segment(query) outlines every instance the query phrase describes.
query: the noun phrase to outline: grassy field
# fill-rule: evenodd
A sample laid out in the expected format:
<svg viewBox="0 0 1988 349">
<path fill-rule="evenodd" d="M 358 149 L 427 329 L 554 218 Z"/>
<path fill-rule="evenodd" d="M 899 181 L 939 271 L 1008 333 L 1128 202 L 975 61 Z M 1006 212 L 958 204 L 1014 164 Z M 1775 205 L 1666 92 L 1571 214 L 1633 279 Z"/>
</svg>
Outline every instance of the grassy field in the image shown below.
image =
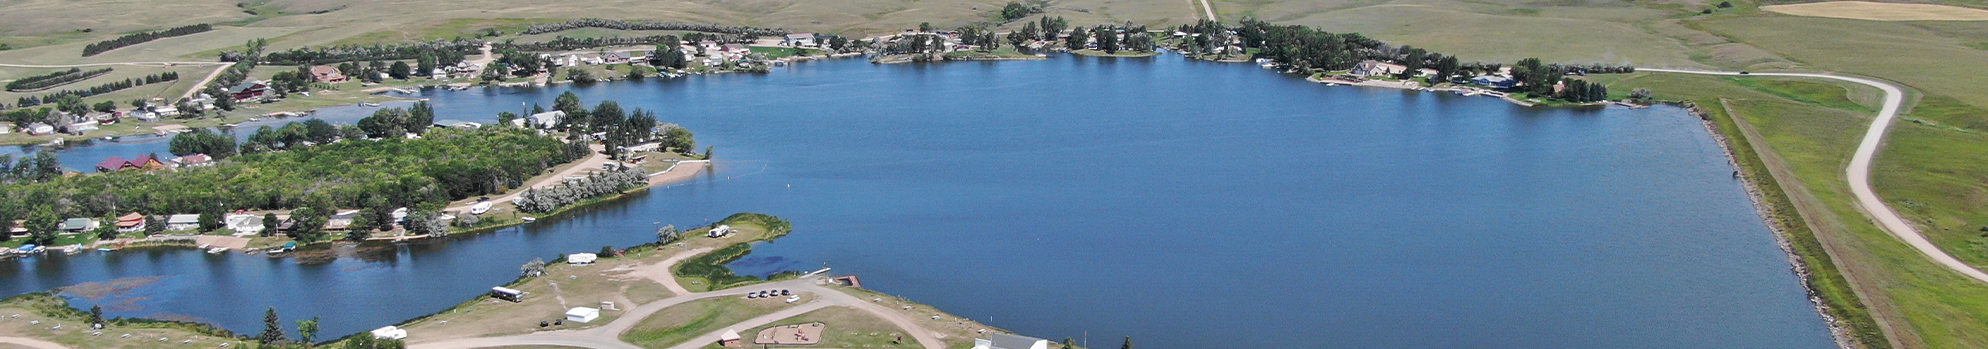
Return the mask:
<svg viewBox="0 0 1988 349">
<path fill-rule="evenodd" d="M 608 323 L 621 316 L 619 311 L 603 310 L 600 319 L 587 324 L 572 323 L 546 328 L 537 327 L 539 322 L 563 318 L 563 312 L 572 307 L 598 307 L 602 301 L 612 301 L 626 309 L 672 296 L 662 285 L 643 278 L 626 275 L 632 265 L 653 262 L 667 257 L 651 249 L 616 258 L 604 258 L 591 265 L 549 264 L 546 269 L 546 274 L 509 287 L 530 293 L 521 302 L 513 303 L 486 297 L 479 297 L 440 314 L 402 326 L 410 330 L 410 340 L 425 341 L 452 338 L 529 333 L 533 331 L 586 328 Z"/>
<path fill-rule="evenodd" d="M 132 348 L 190 347 L 214 348 L 224 342 L 237 349 L 252 342 L 193 331 L 187 325 L 170 323 L 146 323 L 114 324 L 102 330 L 90 330 L 86 313 L 69 307 L 61 298 L 45 294 L 30 294 L 10 298 L 0 304 L 0 313 L 8 316 L 0 321 L 0 336 L 29 337 L 79 348 L 104 348 L 109 349 Z M 191 344 L 180 344 L 189 340 Z"/>
<path fill-rule="evenodd" d="M 829 307 L 775 322 L 771 325 L 748 329 L 741 329 L 739 333 L 750 343 L 759 332 L 772 327 L 820 323 L 826 326 L 816 347 L 835 348 L 917 348 L 921 347 L 914 338 L 904 335 L 904 331 L 888 322 L 862 311 L 845 307 Z M 712 349 L 725 348 L 714 343 L 704 348 Z M 901 341 L 894 343 L 899 337 L 903 337 Z"/>
<path fill-rule="evenodd" d="M 787 303 L 779 299 L 745 299 L 741 297 L 720 297 L 693 301 L 666 308 L 643 320 L 621 336 L 621 340 L 647 348 L 664 348 L 676 345 L 700 335 L 720 330 L 733 324 L 795 306 L 805 302 Z"/>
</svg>

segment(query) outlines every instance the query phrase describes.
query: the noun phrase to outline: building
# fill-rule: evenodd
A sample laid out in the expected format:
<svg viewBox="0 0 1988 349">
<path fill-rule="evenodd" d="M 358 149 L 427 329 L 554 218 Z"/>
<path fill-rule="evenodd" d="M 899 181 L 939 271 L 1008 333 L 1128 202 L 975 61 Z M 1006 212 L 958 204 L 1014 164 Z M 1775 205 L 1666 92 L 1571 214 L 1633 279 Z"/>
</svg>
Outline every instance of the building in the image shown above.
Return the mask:
<svg viewBox="0 0 1988 349">
<path fill-rule="evenodd" d="M 732 55 L 743 55 L 749 53 L 750 49 L 744 44 L 738 44 L 727 44 L 723 45 L 720 51 Z"/>
<path fill-rule="evenodd" d="M 117 233 L 135 233 L 145 230 L 145 216 L 136 212 L 118 217 L 118 221 L 115 224 Z"/>
<path fill-rule="evenodd" d="M 224 221 L 228 229 L 236 232 L 236 235 L 256 235 L 261 233 L 264 229 L 264 217 L 262 216 L 247 214 L 239 214 L 237 215 L 229 215 L 225 217 Z"/>
<path fill-rule="evenodd" d="M 975 339 L 975 344 L 972 349 L 1048 349 L 1049 343 L 1047 340 L 1036 338 L 998 333 L 994 333 L 985 339 Z"/>
<path fill-rule="evenodd" d="M 195 214 L 177 214 L 168 216 L 166 223 L 166 230 L 181 231 L 194 230 L 199 228 L 199 215 Z"/>
<path fill-rule="evenodd" d="M 329 218 L 324 227 L 325 230 L 332 230 L 341 231 L 349 229 L 354 220 L 361 211 L 354 209 L 348 209 L 346 210 L 336 210 Z"/>
<path fill-rule="evenodd" d="M 558 125 L 565 116 L 565 112 L 556 110 L 542 113 L 537 113 L 526 118 L 531 127 L 538 128 L 552 128 Z"/>
<path fill-rule="evenodd" d="M 309 71 L 314 81 L 326 83 L 338 83 L 345 82 L 349 80 L 338 68 L 327 65 L 312 66 Z"/>
<path fill-rule="evenodd" d="M 490 293 L 491 297 L 514 302 L 520 302 L 522 297 L 527 293 L 514 289 L 499 286 L 497 287 L 493 287 Z"/>
<path fill-rule="evenodd" d="M 17 238 L 32 235 L 25 227 L 25 220 L 13 220 L 11 225 L 7 232 L 12 237 Z"/>
<path fill-rule="evenodd" d="M 728 328 L 725 332 L 720 335 L 718 343 L 719 345 L 727 347 L 742 347 L 743 345 L 741 336 L 736 331 Z"/>
<path fill-rule="evenodd" d="M 128 160 L 113 156 L 96 165 L 96 169 L 101 172 L 112 172 L 126 170 L 137 170 L 148 171 L 162 169 L 166 167 L 164 163 L 148 155 L 142 155 L 138 157 Z"/>
<path fill-rule="evenodd" d="M 76 134 L 81 134 L 90 131 L 97 130 L 100 123 L 94 120 L 90 120 L 86 118 L 86 119 L 71 124 L 65 127 L 65 132 Z"/>
<path fill-rule="evenodd" d="M 579 307 L 575 307 L 570 309 L 565 313 L 566 317 L 566 321 L 570 321 L 582 323 L 587 323 L 599 318 L 599 310 L 595 308 Z"/>
<path fill-rule="evenodd" d="M 1508 77 L 1496 75 L 1481 75 L 1471 79 L 1471 83 L 1494 88 L 1510 88 L 1516 86 L 1517 81 Z"/>
<path fill-rule="evenodd" d="M 55 130 L 53 126 L 45 123 L 40 123 L 38 122 L 29 124 L 28 126 L 23 128 L 25 132 L 31 135 L 48 135 L 53 134 Z"/>
<path fill-rule="evenodd" d="M 269 90 L 268 86 L 258 81 L 245 81 L 228 88 L 227 93 L 237 102 L 258 100 L 262 98 Z"/>
<path fill-rule="evenodd" d="M 407 338 L 407 330 L 395 326 L 388 326 L 370 331 L 370 334 L 379 339 L 401 340 Z"/>
<path fill-rule="evenodd" d="M 86 232 L 97 229 L 101 224 L 95 219 L 89 218 L 70 218 L 60 223 L 58 228 L 62 230 L 62 234 L 74 234 Z"/>
<path fill-rule="evenodd" d="M 1357 64 L 1349 73 L 1353 75 L 1366 77 L 1377 76 L 1385 76 L 1399 74 L 1406 71 L 1407 67 L 1399 64 L 1385 63 L 1373 60 L 1366 60 Z"/>
<path fill-rule="evenodd" d="M 719 238 L 727 236 L 735 231 L 727 225 L 720 225 L 709 230 L 708 237 L 715 238 Z"/>
<path fill-rule="evenodd" d="M 630 61 L 630 57 L 627 53 L 616 51 L 609 51 L 601 55 L 601 60 L 607 64 L 618 64 L 627 63 Z"/>
<path fill-rule="evenodd" d="M 791 47 L 808 47 L 817 46 L 815 33 L 793 33 L 785 36 L 784 44 Z"/>
<path fill-rule="evenodd" d="M 192 154 L 183 157 L 175 158 L 173 161 L 176 167 L 204 167 L 213 165 L 213 161 L 210 156 L 203 154 Z"/>
</svg>

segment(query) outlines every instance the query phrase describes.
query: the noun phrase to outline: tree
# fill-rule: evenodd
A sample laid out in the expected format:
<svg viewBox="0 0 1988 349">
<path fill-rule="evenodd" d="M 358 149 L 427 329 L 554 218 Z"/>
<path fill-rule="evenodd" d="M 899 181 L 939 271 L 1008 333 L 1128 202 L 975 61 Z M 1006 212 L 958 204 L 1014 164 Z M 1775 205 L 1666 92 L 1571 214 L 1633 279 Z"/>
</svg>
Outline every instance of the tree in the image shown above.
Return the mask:
<svg viewBox="0 0 1988 349">
<path fill-rule="evenodd" d="M 280 325 L 280 321 L 277 313 L 274 307 L 268 307 L 265 314 L 265 328 L 258 338 L 258 343 L 264 346 L 279 344 L 287 339 Z"/>
<path fill-rule="evenodd" d="M 194 154 L 205 154 L 218 159 L 229 157 L 236 153 L 236 146 L 234 137 L 209 131 L 205 129 L 193 129 L 193 130 L 175 135 L 170 141 L 168 151 L 177 156 L 182 156 Z"/>
<path fill-rule="evenodd" d="M 542 259 L 536 258 L 524 264 L 521 268 L 521 273 L 523 277 L 535 277 L 544 275 L 546 264 Z"/>
<path fill-rule="evenodd" d="M 1633 99 L 1642 100 L 1650 98 L 1652 95 L 1652 91 L 1644 88 L 1637 88 L 1630 91 L 1629 98 Z"/>
<path fill-rule="evenodd" d="M 117 106 L 115 102 L 113 101 L 106 100 L 93 105 L 92 109 L 98 112 L 107 113 L 111 112 L 115 110 Z"/>
<path fill-rule="evenodd" d="M 497 126 L 508 126 L 512 125 L 513 121 L 519 118 L 517 114 L 507 111 L 499 112 L 497 116 Z"/>
<path fill-rule="evenodd" d="M 395 79 L 406 79 L 412 75 L 412 67 L 403 61 L 395 61 L 388 70 L 388 74 Z"/>
<path fill-rule="evenodd" d="M 419 101 L 408 109 L 408 118 L 403 126 L 408 132 L 416 134 L 424 134 L 429 127 L 433 125 L 435 117 L 435 113 L 433 107 L 426 101 Z"/>
<path fill-rule="evenodd" d="M 659 145 L 673 151 L 681 153 L 688 153 L 694 150 L 695 142 L 693 132 L 681 127 L 673 127 L 665 130 Z"/>
<path fill-rule="evenodd" d="M 49 245 L 54 243 L 57 237 L 59 217 L 48 207 L 37 207 L 26 216 L 23 225 L 32 234 L 27 243 L 39 245 Z"/>
<path fill-rule="evenodd" d="M 93 305 L 90 310 L 89 322 L 96 328 L 102 328 L 105 324 L 102 309 L 100 305 Z"/>
<path fill-rule="evenodd" d="M 364 241 L 371 237 L 375 223 L 373 218 L 369 215 L 361 215 L 354 217 L 348 228 L 345 238 L 352 241 Z"/>
<path fill-rule="evenodd" d="M 1070 50 L 1080 50 L 1084 49 L 1090 37 L 1082 27 L 1072 29 L 1070 34 L 1066 38 L 1066 48 Z"/>
<path fill-rule="evenodd" d="M 681 237 L 681 231 L 680 231 L 672 225 L 667 225 L 657 230 L 657 241 L 659 245 L 666 245 L 678 241 Z"/>
<path fill-rule="evenodd" d="M 928 22 L 921 22 L 919 25 L 919 32 L 933 32 L 933 26 Z"/>
<path fill-rule="evenodd" d="M 278 229 L 280 222 L 274 213 L 266 213 L 263 218 L 262 225 L 263 229 L 260 235 L 265 237 L 272 236 Z"/>
<path fill-rule="evenodd" d="M 214 231 L 222 227 L 224 222 L 222 220 L 221 213 L 212 209 L 206 210 L 198 215 L 198 227 L 199 231 L 204 232 Z"/>
<path fill-rule="evenodd" d="M 1132 349 L 1134 348 L 1132 342 L 1130 338 L 1130 336 L 1127 336 L 1121 347 L 1121 349 Z"/>
<path fill-rule="evenodd" d="M 152 215 L 147 215 L 145 218 L 145 231 L 147 235 L 156 235 L 164 232 L 166 224 L 158 216 Z"/>
<path fill-rule="evenodd" d="M 344 349 L 406 349 L 404 341 L 396 339 L 385 339 L 377 338 L 368 334 L 353 336 L 345 341 L 341 348 Z"/>
<path fill-rule="evenodd" d="M 603 246 L 599 252 L 598 255 L 603 258 L 611 258 L 617 256 L 616 251 L 612 246 Z"/>
<path fill-rule="evenodd" d="M 314 317 L 309 320 L 298 321 L 297 324 L 301 341 L 307 345 L 313 343 L 319 329 L 319 317 Z"/>
</svg>

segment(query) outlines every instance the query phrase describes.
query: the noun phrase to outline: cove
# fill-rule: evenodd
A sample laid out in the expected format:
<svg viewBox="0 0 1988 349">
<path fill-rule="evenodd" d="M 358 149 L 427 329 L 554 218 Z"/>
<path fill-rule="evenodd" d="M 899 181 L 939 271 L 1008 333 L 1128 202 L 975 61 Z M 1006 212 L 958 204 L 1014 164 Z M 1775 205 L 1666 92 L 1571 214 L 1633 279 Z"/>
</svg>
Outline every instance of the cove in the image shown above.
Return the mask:
<svg viewBox="0 0 1988 349">
<path fill-rule="evenodd" d="M 0 263 L 0 293 L 16 294 L 93 281 L 162 275 L 157 281 L 97 299 L 71 296 L 80 307 L 101 303 L 113 314 L 208 320 L 238 332 L 257 332 L 263 307 L 275 305 L 287 320 L 323 314 L 326 334 L 354 333 L 447 308 L 514 278 L 525 260 L 648 242 L 659 224 L 700 225 L 742 210 L 779 215 L 792 221 L 796 232 L 734 264 L 748 273 L 827 267 L 863 277 L 864 285 L 1024 334 L 1055 339 L 1086 336 L 1103 348 L 1131 335 L 1144 348 L 1310 347 L 1832 347 L 1828 332 L 1713 140 L 1696 118 L 1677 108 L 1534 109 L 1490 98 L 1319 85 L 1245 64 L 1205 63 L 1175 57 L 1119 59 L 1058 56 L 1044 61 L 887 65 L 845 59 L 802 63 L 765 75 L 714 75 L 671 80 L 541 88 L 424 92 L 444 118 L 477 121 L 573 90 L 589 105 L 608 98 L 690 128 L 721 160 L 698 179 L 523 226 L 442 241 L 340 249 L 347 257 L 326 262 L 166 250 L 42 257 Z"/>
</svg>

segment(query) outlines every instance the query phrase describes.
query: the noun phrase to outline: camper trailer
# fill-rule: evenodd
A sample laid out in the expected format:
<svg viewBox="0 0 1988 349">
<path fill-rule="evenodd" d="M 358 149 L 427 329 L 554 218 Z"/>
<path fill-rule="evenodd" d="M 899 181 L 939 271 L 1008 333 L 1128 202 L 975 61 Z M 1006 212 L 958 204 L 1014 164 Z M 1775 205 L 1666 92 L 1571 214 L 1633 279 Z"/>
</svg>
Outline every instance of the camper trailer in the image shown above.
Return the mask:
<svg viewBox="0 0 1988 349">
<path fill-rule="evenodd" d="M 523 291 L 502 287 L 493 287 L 490 294 L 494 298 L 501 299 L 513 302 L 520 302 L 525 293 Z"/>
</svg>

